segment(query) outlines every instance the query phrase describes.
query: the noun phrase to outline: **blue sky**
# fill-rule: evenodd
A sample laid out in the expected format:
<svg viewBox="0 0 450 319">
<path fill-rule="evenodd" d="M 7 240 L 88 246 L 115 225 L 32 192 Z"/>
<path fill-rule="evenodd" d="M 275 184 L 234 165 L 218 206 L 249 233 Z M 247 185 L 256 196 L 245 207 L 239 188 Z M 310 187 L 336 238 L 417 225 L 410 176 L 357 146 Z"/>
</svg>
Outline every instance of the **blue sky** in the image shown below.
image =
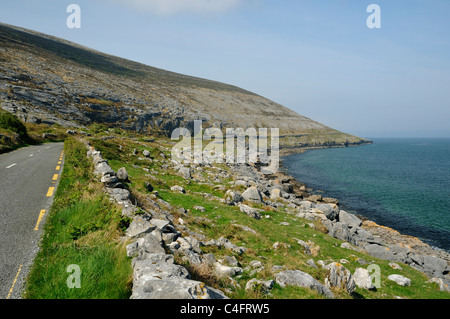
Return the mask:
<svg viewBox="0 0 450 319">
<path fill-rule="evenodd" d="M 450 137 L 450 1 L 446 0 L 326 0 L 88 0 L 40 0 L 17 0 L 1 2 L 0 21 L 64 38 L 104 52 L 172 71 L 233 84 L 278 102 L 306 116 L 342 131 L 365 137 L 400 136 Z M 68 29 L 66 8 L 71 2 L 81 6 L 81 29 Z M 366 24 L 368 4 L 377 3 L 381 9 L 381 29 L 369 29 Z"/>
</svg>

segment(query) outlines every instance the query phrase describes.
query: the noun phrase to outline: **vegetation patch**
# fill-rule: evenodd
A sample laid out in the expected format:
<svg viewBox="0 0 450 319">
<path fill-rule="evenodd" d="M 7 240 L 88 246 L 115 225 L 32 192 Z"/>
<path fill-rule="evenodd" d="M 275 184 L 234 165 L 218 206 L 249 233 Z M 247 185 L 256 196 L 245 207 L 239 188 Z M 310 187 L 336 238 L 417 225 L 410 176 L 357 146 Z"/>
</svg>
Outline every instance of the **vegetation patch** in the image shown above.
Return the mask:
<svg viewBox="0 0 450 319">
<path fill-rule="evenodd" d="M 35 259 L 33 267 L 30 272 L 24 296 L 29 299 L 45 299 L 49 298 L 66 299 L 125 299 L 130 297 L 132 276 L 131 261 L 126 255 L 126 243 L 120 239 L 123 233 L 125 223 L 117 206 L 109 201 L 98 184 L 93 182 L 91 171 L 91 164 L 87 158 L 85 145 L 71 137 L 65 141 L 65 163 L 59 186 L 55 195 L 55 199 L 46 222 L 40 246 L 40 250 Z M 71 288 L 67 281 L 71 274 L 67 268 L 72 265 L 77 265 L 81 271 L 80 282 L 80 288 Z"/>
</svg>

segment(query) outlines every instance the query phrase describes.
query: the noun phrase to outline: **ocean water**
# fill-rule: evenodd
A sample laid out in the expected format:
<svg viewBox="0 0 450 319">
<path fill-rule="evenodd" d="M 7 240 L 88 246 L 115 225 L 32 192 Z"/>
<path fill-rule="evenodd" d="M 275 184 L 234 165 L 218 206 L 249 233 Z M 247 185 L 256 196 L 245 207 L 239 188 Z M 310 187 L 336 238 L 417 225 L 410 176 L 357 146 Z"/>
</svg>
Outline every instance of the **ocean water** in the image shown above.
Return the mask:
<svg viewBox="0 0 450 319">
<path fill-rule="evenodd" d="M 341 208 L 349 212 L 363 216 L 379 224 L 393 228 L 404 234 L 417 237 L 432 246 L 450 251 L 450 139 L 400 138 L 374 138 L 374 144 L 357 147 L 311 150 L 304 153 L 284 157 L 282 161 L 284 168 L 288 173 L 315 190 L 315 192 L 325 197 L 334 197 L 339 199 Z"/>
</svg>

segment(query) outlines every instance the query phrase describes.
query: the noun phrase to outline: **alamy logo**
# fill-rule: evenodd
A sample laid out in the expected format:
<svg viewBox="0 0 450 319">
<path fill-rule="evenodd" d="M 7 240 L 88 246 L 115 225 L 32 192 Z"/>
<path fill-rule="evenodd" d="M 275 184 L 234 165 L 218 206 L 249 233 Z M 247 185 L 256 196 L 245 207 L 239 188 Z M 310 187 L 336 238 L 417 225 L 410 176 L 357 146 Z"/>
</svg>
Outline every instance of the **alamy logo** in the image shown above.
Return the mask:
<svg viewBox="0 0 450 319">
<path fill-rule="evenodd" d="M 66 26 L 70 29 L 72 29 L 77 28 L 77 29 L 81 28 L 81 9 L 79 5 L 75 4 L 71 4 L 67 7 L 66 11 L 67 13 L 71 13 L 67 18 L 66 22 Z"/>
<path fill-rule="evenodd" d="M 178 128 L 173 131 L 171 137 L 172 140 L 178 140 L 182 138 L 172 149 L 171 155 L 172 159 L 180 163 L 191 164 L 210 164 L 215 163 L 242 164 L 246 163 L 251 164 L 259 163 L 267 165 L 261 167 L 261 173 L 266 174 L 273 174 L 277 172 L 279 167 L 279 128 L 271 128 L 269 137 L 267 128 L 248 128 L 245 130 L 242 128 L 227 128 L 225 134 L 225 141 L 226 153 L 224 153 L 224 139 L 223 132 L 217 128 L 209 128 L 203 131 L 201 119 L 194 122 L 194 129 L 193 136 L 187 128 Z M 211 141 L 205 147 L 202 141 Z M 269 138 L 271 146 L 269 151 L 268 144 Z"/>
<path fill-rule="evenodd" d="M 368 28 L 372 29 L 377 28 L 377 29 L 381 28 L 381 9 L 379 5 L 375 4 L 370 4 L 367 8 L 367 13 L 371 13 L 367 19 L 366 23 Z"/>
<path fill-rule="evenodd" d="M 78 266 L 80 265 L 72 264 L 67 267 L 66 271 L 72 274 L 67 278 L 66 283 L 69 289 L 77 288 L 81 288 L 81 268 Z"/>
</svg>

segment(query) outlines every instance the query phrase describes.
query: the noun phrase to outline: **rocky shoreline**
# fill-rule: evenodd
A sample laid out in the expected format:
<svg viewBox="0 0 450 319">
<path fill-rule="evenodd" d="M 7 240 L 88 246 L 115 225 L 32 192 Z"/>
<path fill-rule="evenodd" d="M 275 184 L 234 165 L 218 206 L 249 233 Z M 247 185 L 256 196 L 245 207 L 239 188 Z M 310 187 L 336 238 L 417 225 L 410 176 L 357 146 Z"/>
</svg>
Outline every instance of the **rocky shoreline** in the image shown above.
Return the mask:
<svg viewBox="0 0 450 319">
<path fill-rule="evenodd" d="M 450 281 L 450 253 L 444 250 L 428 245 L 416 237 L 402 234 L 396 230 L 386 226 L 380 225 L 362 216 L 357 216 L 341 210 L 335 218 L 327 218 L 324 222 L 329 234 L 334 237 L 348 242 L 356 246 L 351 249 L 360 249 L 375 257 L 382 259 L 405 263 L 423 272 L 430 277 L 436 276 L 444 281 L 448 285 Z M 311 209 L 322 203 L 329 203 L 338 206 L 339 199 L 324 198 L 320 195 L 308 195 L 314 190 L 287 173 L 281 162 L 280 167 L 281 171 L 276 174 L 277 177 L 297 186 L 299 194 L 312 202 Z M 305 212 L 302 216 L 308 219 L 312 219 L 316 220 L 317 218 L 310 215 L 311 213 Z M 355 228 L 363 229 L 363 233 L 367 238 L 361 238 Z M 297 153 L 302 153 L 307 150 L 305 149 Z M 343 221 L 342 215 L 346 215 Z"/>
<path fill-rule="evenodd" d="M 121 215 L 130 217 L 131 222 L 126 232 L 126 240 L 133 240 L 127 247 L 127 256 L 132 257 L 133 275 L 133 293 L 131 298 L 142 299 L 167 298 L 222 299 L 227 297 L 223 291 L 210 287 L 199 281 L 192 280 L 187 269 L 174 263 L 174 255 L 180 255 L 192 265 L 208 267 L 216 273 L 229 278 L 243 273 L 244 269 L 230 258 L 217 260 L 214 254 L 204 254 L 199 247 L 206 246 L 222 247 L 236 255 L 245 254 L 247 248 L 237 246 L 225 237 L 209 239 L 189 231 L 181 218 L 176 220 L 172 214 L 176 208 L 154 195 L 141 200 L 146 202 L 137 203 L 128 190 L 124 189 L 122 183 L 127 180 L 127 172 L 120 169 L 115 173 L 99 152 L 87 145 L 88 153 L 94 164 L 94 173 L 100 177 L 110 198 L 123 207 Z M 228 205 L 237 206 L 241 212 L 257 220 L 262 219 L 261 207 L 280 209 L 285 208 L 287 213 L 311 222 L 311 227 L 320 227 L 322 231 L 335 238 L 342 240 L 341 248 L 363 252 L 375 258 L 392 261 L 391 268 L 402 267 L 395 263 L 404 263 L 422 272 L 439 285 L 440 291 L 450 291 L 450 262 L 449 254 L 435 250 L 416 238 L 402 235 L 394 230 L 359 218 L 340 209 L 338 199 L 312 195 L 306 185 L 282 171 L 272 175 L 264 175 L 260 172 L 261 166 L 257 164 L 246 164 L 229 165 L 229 171 L 220 174 L 232 177 L 231 188 L 227 190 L 223 198 L 204 193 L 204 196 Z M 288 285 L 308 287 L 329 298 L 335 298 L 329 287 L 343 287 L 351 294 L 356 286 L 373 289 L 366 269 L 358 268 L 353 275 L 341 263 L 318 260 L 317 265 L 330 271 L 323 285 L 309 274 L 299 270 L 284 270 L 282 266 L 274 266 L 272 270 L 275 280 L 261 281 L 252 278 L 246 285 L 260 285 L 268 294 L 276 281 L 281 287 Z M 171 168 L 186 180 L 194 179 L 192 174 L 198 166 L 193 164 L 185 166 L 173 160 L 165 165 Z M 409 285 L 412 280 L 399 275 L 388 279 L 403 285 Z M 314 243 L 299 240 L 298 243 L 311 253 L 317 248 Z M 254 260 L 245 269 L 264 269 L 261 261 Z M 171 191 L 185 193 L 184 188 L 176 185 L 171 187 Z M 275 250 L 286 244 L 277 242 L 272 245 Z M 360 260 L 360 265 L 368 265 L 366 261 Z M 246 189 L 242 194 L 235 188 Z M 317 268 L 315 263 L 311 258 L 310 263 Z M 185 212 L 177 211 L 182 217 Z M 246 225 L 237 225 L 244 229 Z M 182 231 L 189 235 L 182 236 Z M 252 207 L 255 203 L 259 208 Z M 197 205 L 194 209 L 201 210 Z M 247 227 L 246 231 L 253 231 Z"/>
</svg>

